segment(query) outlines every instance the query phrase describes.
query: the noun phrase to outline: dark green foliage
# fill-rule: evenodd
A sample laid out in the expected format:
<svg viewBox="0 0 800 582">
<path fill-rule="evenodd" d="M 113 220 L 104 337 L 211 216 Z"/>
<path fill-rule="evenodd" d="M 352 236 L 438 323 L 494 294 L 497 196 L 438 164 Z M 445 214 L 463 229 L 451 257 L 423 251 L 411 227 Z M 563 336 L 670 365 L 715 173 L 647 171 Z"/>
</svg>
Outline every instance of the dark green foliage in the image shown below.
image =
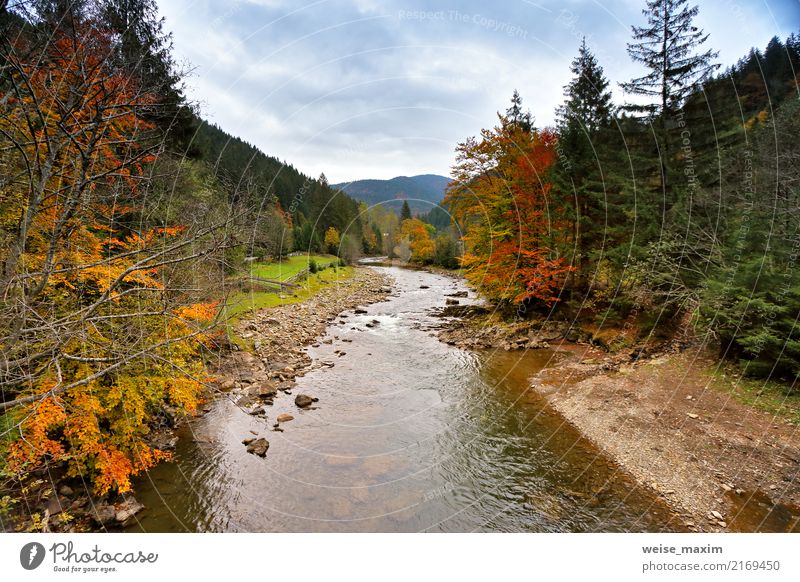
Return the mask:
<svg viewBox="0 0 800 582">
<path fill-rule="evenodd" d="M 511 100 L 511 105 L 507 110 L 504 118 L 513 125 L 519 126 L 524 132 L 530 132 L 533 126 L 533 119 L 530 111 L 523 111 L 522 106 L 522 100 L 517 90 L 515 88 Z"/>
<path fill-rule="evenodd" d="M 671 185 L 672 168 L 670 163 L 676 138 L 672 135 L 674 127 L 674 117 L 688 96 L 709 79 L 717 67 L 711 61 L 717 57 L 716 51 L 697 52 L 709 37 L 692 22 L 698 13 L 698 6 L 689 7 L 686 0 L 648 0 L 643 11 L 648 23 L 645 27 L 632 26 L 634 42 L 628 44 L 628 52 L 632 60 L 645 66 L 649 70 L 646 75 L 621 84 L 626 93 L 653 98 L 653 102 L 645 105 L 627 106 L 629 110 L 643 112 L 655 126 L 660 153 L 661 189 L 668 209 L 674 200 Z"/>
<path fill-rule="evenodd" d="M 776 376 L 792 379 L 800 378 L 800 269 L 800 193 L 797 186 L 800 181 L 800 148 L 797 137 L 800 131 L 800 102 L 793 100 L 784 103 L 776 112 L 772 121 L 750 132 L 751 148 L 739 148 L 726 164 L 724 180 L 725 201 L 724 228 L 720 232 L 721 258 L 704 286 L 701 312 L 710 332 L 719 338 L 723 355 L 741 360 L 748 373 L 755 375 Z"/>
<path fill-rule="evenodd" d="M 309 271 L 311 274 L 315 274 L 320 270 L 316 261 L 317 260 L 311 259 L 309 262 Z"/>
<path fill-rule="evenodd" d="M 410 208 L 407 200 L 404 200 L 400 215 L 400 219 L 401 221 L 409 219 L 412 217 Z"/>
<path fill-rule="evenodd" d="M 616 213 L 610 213 L 609 191 L 603 171 L 613 162 L 608 157 L 609 150 L 605 146 L 613 140 L 611 120 L 612 103 L 607 81 L 596 59 L 587 46 L 584 39 L 571 66 L 574 77 L 565 88 L 565 104 L 557 111 L 557 125 L 559 137 L 554 175 L 555 188 L 554 193 L 560 205 L 566 208 L 572 224 L 572 236 L 567 239 L 572 248 L 562 251 L 571 256 L 571 262 L 577 269 L 575 289 L 583 292 L 590 284 L 589 279 L 594 270 L 591 266 L 603 258 L 596 253 L 604 248 L 604 238 L 608 236 L 609 219 Z"/>
<path fill-rule="evenodd" d="M 322 250 L 320 241 L 329 227 L 333 226 L 340 232 L 348 231 L 360 241 L 362 230 L 357 202 L 342 192 L 331 187 L 323 175 L 317 180 L 304 175 L 292 166 L 266 155 L 254 146 L 225 132 L 216 126 L 203 121 L 199 125 L 194 145 L 213 166 L 220 180 L 227 184 L 233 200 L 253 209 L 256 214 L 267 210 L 276 201 L 280 209 L 289 214 L 294 222 L 294 250 L 317 252 Z"/>
<path fill-rule="evenodd" d="M 419 216 L 422 221 L 432 225 L 437 231 L 442 231 L 448 229 L 451 224 L 451 217 L 448 211 L 441 206 L 436 206 L 428 212 Z"/>
<path fill-rule="evenodd" d="M 435 249 L 432 263 L 448 269 L 456 269 L 459 265 L 457 244 L 453 237 L 446 234 L 439 234 L 435 240 Z"/>
<path fill-rule="evenodd" d="M 644 337 L 665 337 L 692 313 L 699 327 L 719 342 L 722 356 L 739 360 L 748 374 L 794 381 L 800 377 L 800 191 L 800 106 L 796 76 L 800 59 L 798 36 L 771 39 L 764 51 L 755 49 L 723 74 L 711 79 L 713 51 L 697 51 L 706 36 L 691 24 L 697 8 L 687 8 L 685 0 L 651 0 L 646 11 L 651 26 L 636 29 L 630 56 L 649 67 L 649 74 L 624 85 L 629 92 L 655 97 L 642 118 L 613 110 L 602 69 L 583 42 L 572 65 L 573 79 L 565 89 L 565 103 L 557 112 L 559 143 L 552 178 L 553 204 L 567 209 L 573 230 L 559 251 L 580 269 L 564 288 L 562 308 L 576 314 L 585 309 L 598 325 L 618 324 L 633 317 Z M 665 53 L 663 43 L 665 8 L 669 42 Z"/>
</svg>

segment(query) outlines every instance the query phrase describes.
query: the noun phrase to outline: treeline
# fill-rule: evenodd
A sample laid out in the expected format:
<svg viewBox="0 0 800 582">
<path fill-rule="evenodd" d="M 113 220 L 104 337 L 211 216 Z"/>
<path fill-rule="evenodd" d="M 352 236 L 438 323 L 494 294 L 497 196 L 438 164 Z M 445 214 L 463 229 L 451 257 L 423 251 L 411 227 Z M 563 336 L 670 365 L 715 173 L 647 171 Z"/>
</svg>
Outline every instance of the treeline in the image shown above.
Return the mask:
<svg viewBox="0 0 800 582">
<path fill-rule="evenodd" d="M 643 12 L 648 24 L 634 28 L 627 52 L 646 69 L 644 76 L 620 84 L 635 103 L 613 104 L 607 76 L 584 40 L 579 48 L 554 128 L 536 128 L 517 93 L 496 126 L 460 144 L 445 204 L 463 233 L 464 253 L 460 261 L 469 280 L 494 301 L 522 314 L 555 311 L 596 325 L 638 330 L 637 342 L 687 326 L 719 345 L 721 356 L 738 360 L 749 374 L 795 381 L 800 373 L 800 274 L 796 267 L 800 246 L 799 167 L 800 106 L 797 80 L 800 72 L 800 35 L 771 39 L 764 51 L 754 49 L 729 70 L 717 71 L 716 53 L 706 48 L 707 36 L 692 22 L 698 11 L 684 0 L 649 0 Z M 620 334 L 618 347 L 631 340 L 630 334 Z"/>
<path fill-rule="evenodd" d="M 232 204 L 250 211 L 242 213 L 243 220 L 239 226 L 240 238 L 244 243 L 238 252 L 265 259 L 278 259 L 292 252 L 316 253 L 330 250 L 324 239 L 325 233 L 331 228 L 342 234 L 340 243 L 331 250 L 349 262 L 364 253 L 373 253 L 371 237 L 372 229 L 361 205 L 343 192 L 330 187 L 324 174 L 315 179 L 303 174 L 289 164 L 267 155 L 254 146 L 237 137 L 231 136 L 215 125 L 197 119 L 193 139 L 186 149 L 190 154 L 210 164 L 217 179 L 229 190 Z"/>
</svg>

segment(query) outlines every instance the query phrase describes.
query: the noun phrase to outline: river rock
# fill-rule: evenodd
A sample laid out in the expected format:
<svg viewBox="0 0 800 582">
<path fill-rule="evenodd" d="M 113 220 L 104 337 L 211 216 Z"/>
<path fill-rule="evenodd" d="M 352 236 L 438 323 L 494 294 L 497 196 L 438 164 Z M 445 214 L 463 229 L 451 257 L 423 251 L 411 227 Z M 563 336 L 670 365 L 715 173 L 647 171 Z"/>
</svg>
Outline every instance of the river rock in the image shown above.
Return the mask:
<svg viewBox="0 0 800 582">
<path fill-rule="evenodd" d="M 361 308 L 356 308 L 354 311 L 355 314 L 366 314 L 369 312 L 365 309 Z"/>
<path fill-rule="evenodd" d="M 286 413 L 284 413 L 279 415 L 276 419 L 278 423 L 287 422 L 288 422 L 294 419 L 293 415 Z"/>
<path fill-rule="evenodd" d="M 236 405 L 241 408 L 248 408 L 255 404 L 256 400 L 252 394 L 248 394 L 237 400 Z"/>
<path fill-rule="evenodd" d="M 445 295 L 448 297 L 459 297 L 464 298 L 468 297 L 468 292 L 466 291 L 459 291 Z"/>
<path fill-rule="evenodd" d="M 143 509 L 145 506 L 132 497 L 130 497 L 121 503 L 115 504 L 115 520 L 120 523 L 123 523 L 135 515 Z"/>
<path fill-rule="evenodd" d="M 459 305 L 460 303 L 458 300 L 449 298 L 447 299 L 446 300 L 446 305 Z"/>
<path fill-rule="evenodd" d="M 295 399 L 295 404 L 300 408 L 306 408 L 312 405 L 313 403 L 318 401 L 318 399 L 305 394 L 298 394 Z"/>
<path fill-rule="evenodd" d="M 242 440 L 242 444 L 247 445 L 249 445 L 255 441 L 257 439 L 254 437 L 248 437 Z"/>
<path fill-rule="evenodd" d="M 47 505 L 47 509 L 50 516 L 54 516 L 62 512 L 64 507 L 59 499 L 57 495 L 52 495 L 48 500 Z"/>
<path fill-rule="evenodd" d="M 117 513 L 114 507 L 107 503 L 103 502 L 97 502 L 93 505 L 93 509 L 90 514 L 93 520 L 100 526 L 106 526 L 114 521 Z"/>
<path fill-rule="evenodd" d="M 70 511 L 75 511 L 80 509 L 87 505 L 89 500 L 88 497 L 80 497 L 73 502 L 70 507 Z"/>
<path fill-rule="evenodd" d="M 270 445 L 268 441 L 263 438 L 259 438 L 248 445 L 246 449 L 248 453 L 254 454 L 261 457 L 265 457 L 267 451 Z"/>
<path fill-rule="evenodd" d="M 256 390 L 255 395 L 262 399 L 267 398 L 271 398 L 277 395 L 277 387 L 271 384 L 267 383 L 262 383 Z"/>
<path fill-rule="evenodd" d="M 72 488 L 65 484 L 64 484 L 60 486 L 58 491 L 61 495 L 70 497 L 74 495 L 74 491 Z"/>
</svg>

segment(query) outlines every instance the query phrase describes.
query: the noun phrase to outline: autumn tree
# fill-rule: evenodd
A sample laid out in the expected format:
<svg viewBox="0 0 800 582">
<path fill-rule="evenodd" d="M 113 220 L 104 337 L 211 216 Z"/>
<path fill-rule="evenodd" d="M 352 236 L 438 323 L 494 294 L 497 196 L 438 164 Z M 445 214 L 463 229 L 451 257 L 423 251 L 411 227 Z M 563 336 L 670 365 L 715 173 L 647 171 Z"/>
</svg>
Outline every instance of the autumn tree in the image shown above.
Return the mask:
<svg viewBox="0 0 800 582">
<path fill-rule="evenodd" d="M 564 234 L 563 210 L 551 203 L 548 173 L 555 160 L 556 137 L 551 131 L 527 130 L 501 116 L 499 127 L 482 130 L 480 139 L 470 138 L 458 145 L 456 164 L 452 174 L 454 179 L 447 191 L 444 202 L 464 232 L 465 251 L 461 260 L 467 279 L 489 298 L 501 303 L 512 304 L 534 301 L 551 304 L 558 300 L 559 289 L 564 277 L 571 269 L 557 251 L 556 239 Z"/>
<path fill-rule="evenodd" d="M 329 253 L 333 254 L 337 254 L 339 245 L 341 241 L 339 231 L 335 227 L 331 226 L 327 230 L 324 237 L 324 243 L 326 246 Z"/>
<path fill-rule="evenodd" d="M 186 293 L 172 286 L 171 274 L 178 265 L 191 266 L 220 247 L 220 225 L 203 225 L 203 216 L 174 225 L 150 226 L 143 220 L 148 171 L 161 152 L 159 134 L 145 116 L 156 99 L 131 79 L 109 65 L 115 39 L 92 22 L 74 17 L 70 30 L 55 26 L 44 45 L 24 37 L 2 39 L 0 94 L 0 165 L 3 177 L 0 234 L 0 385 L 2 393 L 4 471 L 20 478 L 45 462 L 65 462 L 70 475 L 88 477 L 98 493 L 130 490 L 130 478 L 169 455 L 149 444 L 150 419 L 171 405 L 180 414 L 194 411 L 207 376 L 197 355 L 211 339 L 209 327 L 217 315 L 215 305 L 186 302 Z"/>
<path fill-rule="evenodd" d="M 410 253 L 410 261 L 417 263 L 426 264 L 431 262 L 433 258 L 435 249 L 434 242 L 431 236 L 435 230 L 431 226 L 416 218 L 413 218 L 402 221 L 400 235 L 403 240 L 407 242 Z"/>
</svg>

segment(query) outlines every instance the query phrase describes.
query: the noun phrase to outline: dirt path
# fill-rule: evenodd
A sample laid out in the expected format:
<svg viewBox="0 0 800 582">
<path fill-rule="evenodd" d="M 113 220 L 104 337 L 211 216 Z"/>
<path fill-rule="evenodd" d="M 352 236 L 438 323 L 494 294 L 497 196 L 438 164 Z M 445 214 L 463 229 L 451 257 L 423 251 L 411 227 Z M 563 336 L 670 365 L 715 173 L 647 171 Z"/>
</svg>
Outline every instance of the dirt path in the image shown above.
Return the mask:
<svg viewBox="0 0 800 582">
<path fill-rule="evenodd" d="M 656 490 L 682 515 L 688 528 L 699 531 L 800 531 L 800 427 L 736 401 L 731 396 L 731 379 L 716 378 L 707 372 L 714 366 L 714 359 L 703 349 L 667 355 L 633 365 L 625 364 L 610 372 L 606 355 L 588 348 L 580 360 L 543 373 L 534 386 L 571 423 L 642 483 Z"/>
</svg>

